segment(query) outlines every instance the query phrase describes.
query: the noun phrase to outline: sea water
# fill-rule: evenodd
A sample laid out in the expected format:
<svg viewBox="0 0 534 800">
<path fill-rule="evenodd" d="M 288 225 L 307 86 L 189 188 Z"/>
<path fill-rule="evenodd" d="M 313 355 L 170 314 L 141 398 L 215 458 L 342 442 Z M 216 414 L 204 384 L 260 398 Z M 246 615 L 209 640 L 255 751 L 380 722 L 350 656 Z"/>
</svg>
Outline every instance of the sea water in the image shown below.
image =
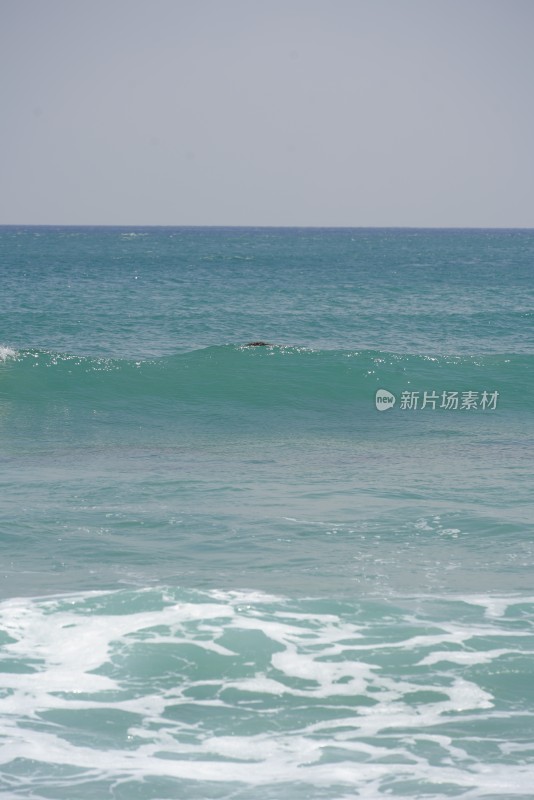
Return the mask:
<svg viewBox="0 0 534 800">
<path fill-rule="evenodd" d="M 7 797 L 42 799 L 347 800 L 351 798 L 532 798 L 534 781 L 533 299 L 534 231 L 327 229 L 61 228 L 0 227 L 0 788 Z"/>
</svg>

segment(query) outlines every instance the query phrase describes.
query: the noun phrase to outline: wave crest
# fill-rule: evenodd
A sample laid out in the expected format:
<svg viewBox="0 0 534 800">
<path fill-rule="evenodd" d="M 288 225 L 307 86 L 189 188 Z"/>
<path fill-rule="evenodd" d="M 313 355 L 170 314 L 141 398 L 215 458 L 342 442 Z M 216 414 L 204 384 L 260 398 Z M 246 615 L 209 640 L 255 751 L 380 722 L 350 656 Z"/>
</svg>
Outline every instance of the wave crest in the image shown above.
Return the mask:
<svg viewBox="0 0 534 800">
<path fill-rule="evenodd" d="M 3 362 L 11 358 L 15 358 L 17 354 L 16 351 L 11 348 L 4 346 L 0 345 L 0 361 Z"/>
</svg>

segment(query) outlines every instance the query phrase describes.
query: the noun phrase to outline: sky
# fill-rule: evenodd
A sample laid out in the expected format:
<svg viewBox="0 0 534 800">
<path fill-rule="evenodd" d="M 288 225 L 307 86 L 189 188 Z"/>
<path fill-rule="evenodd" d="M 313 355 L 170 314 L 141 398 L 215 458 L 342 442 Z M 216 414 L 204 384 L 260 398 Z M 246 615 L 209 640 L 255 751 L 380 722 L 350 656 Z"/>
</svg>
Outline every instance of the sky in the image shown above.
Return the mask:
<svg viewBox="0 0 534 800">
<path fill-rule="evenodd" d="M 473 227 L 534 227 L 534 0 L 0 0 L 0 224 Z"/>
</svg>

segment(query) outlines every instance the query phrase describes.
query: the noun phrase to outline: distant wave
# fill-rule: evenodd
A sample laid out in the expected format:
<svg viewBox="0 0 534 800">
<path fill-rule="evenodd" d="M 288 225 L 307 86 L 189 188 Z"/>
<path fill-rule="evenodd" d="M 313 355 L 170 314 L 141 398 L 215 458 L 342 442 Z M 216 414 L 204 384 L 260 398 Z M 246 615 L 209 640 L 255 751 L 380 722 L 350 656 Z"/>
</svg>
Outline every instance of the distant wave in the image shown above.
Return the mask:
<svg viewBox="0 0 534 800">
<path fill-rule="evenodd" d="M 317 408 L 369 400 L 380 387 L 399 394 L 402 390 L 417 391 L 498 391 L 508 405 L 532 406 L 524 399 L 533 394 L 534 356 L 509 354 L 466 356 L 405 355 L 375 350 L 315 350 L 284 346 L 255 348 L 227 345 L 215 346 L 162 358 L 147 360 L 100 358 L 39 350 L 22 350 L 17 353 L 8 347 L 0 347 L 0 397 L 27 400 L 61 395 L 64 400 L 103 400 L 116 398 L 193 403 L 234 402 L 261 408 L 286 407 Z"/>
</svg>

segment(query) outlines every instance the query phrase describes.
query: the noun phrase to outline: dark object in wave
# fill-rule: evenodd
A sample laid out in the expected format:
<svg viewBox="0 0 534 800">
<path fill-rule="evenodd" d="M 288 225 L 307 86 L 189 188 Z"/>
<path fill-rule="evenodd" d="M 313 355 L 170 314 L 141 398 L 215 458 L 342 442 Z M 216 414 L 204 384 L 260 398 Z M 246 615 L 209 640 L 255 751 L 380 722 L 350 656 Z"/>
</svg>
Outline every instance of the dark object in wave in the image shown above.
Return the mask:
<svg viewBox="0 0 534 800">
<path fill-rule="evenodd" d="M 271 343 L 266 342 L 262 341 L 255 341 L 246 344 L 247 347 L 266 346 L 272 346 Z"/>
</svg>

